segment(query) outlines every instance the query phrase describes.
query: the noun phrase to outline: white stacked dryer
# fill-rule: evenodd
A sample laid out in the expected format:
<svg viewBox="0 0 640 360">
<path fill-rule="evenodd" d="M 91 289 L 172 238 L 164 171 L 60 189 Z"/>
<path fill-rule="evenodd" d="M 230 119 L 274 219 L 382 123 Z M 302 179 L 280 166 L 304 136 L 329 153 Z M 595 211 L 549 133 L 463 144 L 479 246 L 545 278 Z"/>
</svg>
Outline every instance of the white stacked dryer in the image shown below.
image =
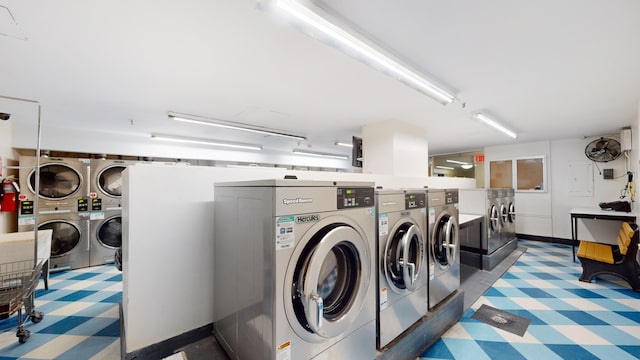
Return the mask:
<svg viewBox="0 0 640 360">
<path fill-rule="evenodd" d="M 428 273 L 427 250 L 426 191 L 422 190 L 376 190 L 377 228 L 377 269 L 378 287 L 376 329 L 378 350 L 385 347 L 428 313 Z"/>
<path fill-rule="evenodd" d="M 460 281 L 459 229 L 458 189 L 428 189 L 429 244 L 429 311 L 435 307 L 460 287 Z"/>
<path fill-rule="evenodd" d="M 18 231 L 30 231 L 34 229 L 35 223 L 35 212 L 38 211 L 38 229 L 53 229 L 52 237 L 50 265 L 51 271 L 58 270 L 75 269 L 90 266 L 89 220 L 79 209 L 83 208 L 89 188 L 88 176 L 89 170 L 89 159 L 57 158 L 40 157 L 40 173 L 38 209 L 35 209 L 36 186 L 36 157 L 22 156 L 20 160 L 20 169 L 19 173 L 21 189 L 19 197 Z"/>
<path fill-rule="evenodd" d="M 215 267 L 214 280 L 214 334 L 231 359 L 372 359 L 376 357 L 375 330 L 375 222 L 374 189 L 372 183 L 346 183 L 322 181 L 266 180 L 248 182 L 216 184 L 214 192 Z"/>
<path fill-rule="evenodd" d="M 114 255 L 116 250 L 121 247 L 122 239 L 122 172 L 127 168 L 128 164 L 125 160 L 107 159 L 91 159 L 91 166 L 90 210 L 91 225 L 90 234 L 91 248 L 90 265 L 94 266 L 114 262 Z"/>
</svg>

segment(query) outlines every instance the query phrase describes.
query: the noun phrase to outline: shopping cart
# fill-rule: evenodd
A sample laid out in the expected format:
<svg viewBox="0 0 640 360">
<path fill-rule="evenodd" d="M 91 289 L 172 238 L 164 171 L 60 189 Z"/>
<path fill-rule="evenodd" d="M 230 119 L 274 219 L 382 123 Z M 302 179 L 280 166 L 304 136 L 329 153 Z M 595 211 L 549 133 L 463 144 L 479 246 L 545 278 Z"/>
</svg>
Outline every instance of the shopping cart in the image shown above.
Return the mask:
<svg viewBox="0 0 640 360">
<path fill-rule="evenodd" d="M 18 315 L 18 326 L 16 334 L 20 343 L 25 343 L 30 336 L 30 331 L 24 329 L 23 322 L 30 319 L 34 323 L 40 322 L 43 318 L 44 314 L 34 310 L 34 291 L 37 286 L 44 262 L 44 259 L 40 259 L 36 264 L 33 260 L 27 260 L 0 264 L 0 319 L 4 319 L 8 318 L 17 311 Z M 27 316 L 23 321 L 22 314 L 22 308 L 24 305 Z"/>
</svg>

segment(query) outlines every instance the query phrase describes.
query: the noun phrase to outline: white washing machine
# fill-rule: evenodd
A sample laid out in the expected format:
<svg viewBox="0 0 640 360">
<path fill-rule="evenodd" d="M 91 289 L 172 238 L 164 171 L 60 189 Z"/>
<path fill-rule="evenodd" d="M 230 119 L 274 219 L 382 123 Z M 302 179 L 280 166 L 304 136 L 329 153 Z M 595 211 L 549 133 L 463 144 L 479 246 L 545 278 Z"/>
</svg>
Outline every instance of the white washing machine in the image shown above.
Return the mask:
<svg viewBox="0 0 640 360">
<path fill-rule="evenodd" d="M 321 181 L 266 180 L 249 182 L 215 184 L 215 213 L 214 334 L 231 359 L 372 359 L 376 357 L 375 324 L 375 222 L 374 189 L 372 183 L 348 183 Z"/>
<path fill-rule="evenodd" d="M 51 213 L 38 215 L 39 230 L 52 229 L 50 267 L 50 271 L 55 271 L 76 269 L 90 266 L 89 222 L 89 219 L 76 213 L 70 214 L 59 214 Z M 19 231 L 33 231 L 34 224 L 24 224 L 19 226 Z M 24 212 L 29 212 L 26 208 Z"/>
<path fill-rule="evenodd" d="M 378 253 L 376 262 L 378 285 L 376 329 L 378 350 L 384 348 L 428 313 L 428 282 L 427 243 L 426 192 L 422 190 L 376 190 L 376 196 Z"/>
<path fill-rule="evenodd" d="M 39 213 L 58 214 L 77 212 L 78 200 L 87 197 L 89 192 L 89 159 L 67 158 L 56 158 L 40 157 L 40 187 Z M 19 174 L 21 191 L 19 197 L 19 201 L 35 201 L 35 176 L 36 158 L 32 156 L 21 156 L 19 160 Z"/>
<path fill-rule="evenodd" d="M 458 199 L 458 189 L 428 189 L 429 243 L 429 310 L 433 308 L 458 289 L 460 285 L 460 263 L 458 225 L 459 220 Z"/>
</svg>

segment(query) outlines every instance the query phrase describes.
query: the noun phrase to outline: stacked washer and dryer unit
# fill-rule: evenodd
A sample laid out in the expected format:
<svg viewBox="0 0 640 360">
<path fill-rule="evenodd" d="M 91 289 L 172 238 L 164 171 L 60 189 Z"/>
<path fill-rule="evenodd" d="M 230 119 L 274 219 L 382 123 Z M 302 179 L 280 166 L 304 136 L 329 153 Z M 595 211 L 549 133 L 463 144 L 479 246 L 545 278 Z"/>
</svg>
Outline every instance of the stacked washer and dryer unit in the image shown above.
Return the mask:
<svg viewBox="0 0 640 360">
<path fill-rule="evenodd" d="M 103 210 L 100 205 L 102 201 L 110 207 L 119 207 L 119 197 L 122 192 L 115 188 L 117 180 L 106 180 L 109 186 L 100 187 L 106 183 L 99 178 L 108 173 L 113 176 L 113 171 L 106 172 L 112 166 L 100 166 L 102 160 L 66 158 L 40 157 L 40 178 L 38 222 L 38 229 L 49 229 L 53 230 L 50 265 L 52 271 L 80 268 L 112 262 L 115 248 L 120 246 L 121 238 L 120 220 L 115 220 L 116 215 Z M 21 189 L 19 197 L 20 203 L 18 218 L 18 231 L 32 231 L 35 225 L 35 175 L 36 157 L 23 155 L 20 159 L 20 169 L 19 173 Z M 111 191 L 112 196 L 105 195 L 106 188 Z"/>
</svg>

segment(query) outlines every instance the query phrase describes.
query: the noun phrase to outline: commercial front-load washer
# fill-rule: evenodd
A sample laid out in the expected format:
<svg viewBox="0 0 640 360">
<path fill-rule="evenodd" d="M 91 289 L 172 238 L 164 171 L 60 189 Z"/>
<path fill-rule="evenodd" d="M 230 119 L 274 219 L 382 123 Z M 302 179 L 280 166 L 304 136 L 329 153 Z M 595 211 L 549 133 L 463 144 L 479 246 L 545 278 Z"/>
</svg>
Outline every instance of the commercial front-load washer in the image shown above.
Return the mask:
<svg viewBox="0 0 640 360">
<path fill-rule="evenodd" d="M 40 182 L 39 187 L 40 199 L 38 203 L 39 212 L 62 214 L 76 212 L 78 205 L 78 200 L 88 196 L 89 188 L 89 159 L 67 158 L 58 158 L 40 157 Z M 36 172 L 36 156 L 20 156 L 19 161 L 19 174 L 21 190 L 19 197 L 20 201 L 33 202 L 35 198 Z"/>
<path fill-rule="evenodd" d="M 82 216 L 77 213 L 71 214 L 67 214 L 46 213 L 38 215 L 38 230 L 52 229 L 50 267 L 50 271 L 68 270 L 88 267 L 90 263 L 89 222 L 88 217 Z M 18 227 L 18 231 L 33 231 L 34 224 L 23 224 Z"/>
<path fill-rule="evenodd" d="M 215 273 L 214 278 L 214 333 L 221 345 L 232 359 L 308 359 L 312 358 L 335 359 L 375 359 L 375 221 L 374 188 L 372 183 L 315 181 L 302 181 L 289 179 L 216 184 L 214 192 Z"/>
<path fill-rule="evenodd" d="M 376 197 L 378 253 L 376 257 L 378 284 L 376 328 L 378 350 L 385 347 L 428 313 L 428 279 L 427 250 L 426 191 L 422 190 L 376 190 Z"/>
<path fill-rule="evenodd" d="M 458 289 L 460 285 L 460 263 L 458 225 L 459 212 L 458 207 L 458 189 L 428 189 L 429 243 L 429 309 L 431 310 L 447 297 Z"/>
<path fill-rule="evenodd" d="M 477 189 L 459 189 L 459 212 L 465 214 L 485 215 L 484 225 L 486 229 L 483 233 L 481 241 L 481 250 L 483 255 L 491 254 L 502 245 L 501 230 L 501 210 L 498 189 L 489 189 L 479 188 Z"/>
<path fill-rule="evenodd" d="M 500 189 L 501 193 L 500 219 L 501 225 L 501 235 L 503 243 L 507 243 L 516 238 L 516 224 L 515 195 L 514 188 L 504 188 Z"/>
<path fill-rule="evenodd" d="M 99 206 L 101 210 L 109 210 L 120 209 L 122 204 L 122 173 L 130 163 L 128 161 L 116 159 L 91 159 L 91 178 L 90 193 L 92 209 Z"/>
</svg>

